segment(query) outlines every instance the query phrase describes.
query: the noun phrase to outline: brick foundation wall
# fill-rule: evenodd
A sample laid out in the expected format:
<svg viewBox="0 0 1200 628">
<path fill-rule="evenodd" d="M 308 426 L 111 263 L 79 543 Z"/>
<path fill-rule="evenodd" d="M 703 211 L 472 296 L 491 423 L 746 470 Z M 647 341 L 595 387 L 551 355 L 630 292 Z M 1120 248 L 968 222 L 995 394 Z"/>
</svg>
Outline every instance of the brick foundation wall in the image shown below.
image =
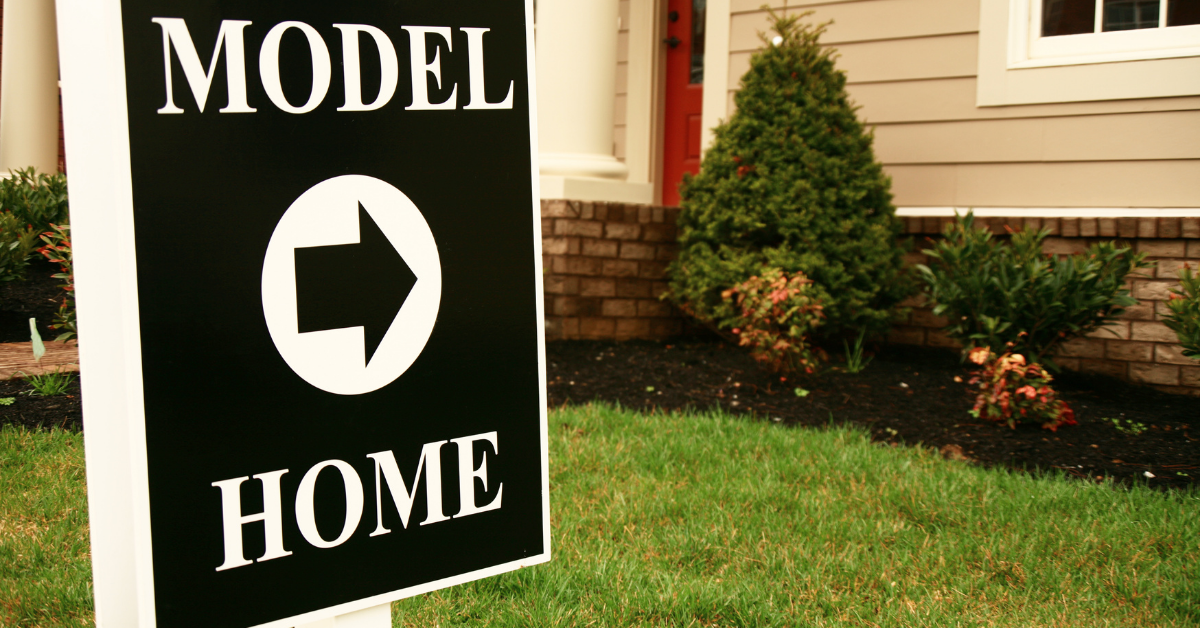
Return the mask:
<svg viewBox="0 0 1200 628">
<path fill-rule="evenodd" d="M 548 200 L 541 204 L 547 339 L 661 339 L 679 335 L 685 328 L 684 318 L 671 306 L 658 298 L 666 289 L 666 266 L 677 254 L 675 222 L 679 209 L 614 203 Z"/>
<path fill-rule="evenodd" d="M 675 222 L 679 208 L 567 201 L 542 201 L 546 327 L 548 339 L 667 339 L 689 329 L 686 319 L 675 308 L 657 298 L 666 288 L 665 269 L 677 253 Z M 1178 286 L 1177 269 L 1189 262 L 1200 268 L 1200 218 L 976 218 L 976 223 L 1000 235 L 1027 225 L 1052 231 L 1045 243 L 1046 253 L 1074 254 L 1101 240 L 1115 240 L 1145 253 L 1154 266 L 1128 278 L 1128 287 L 1140 303 L 1128 309 L 1118 324 L 1064 344 L 1055 359 L 1067 369 L 1106 374 L 1171 392 L 1200 395 L 1200 362 L 1182 356 L 1175 334 L 1161 322 L 1170 290 Z M 913 309 L 910 315 L 894 327 L 887 340 L 893 344 L 957 347 L 941 330 L 947 321 L 935 316 L 919 296 L 903 304 Z M 914 241 L 906 263 L 925 263 L 925 256 L 919 253 L 953 218 L 904 218 L 904 233 Z"/>
</svg>

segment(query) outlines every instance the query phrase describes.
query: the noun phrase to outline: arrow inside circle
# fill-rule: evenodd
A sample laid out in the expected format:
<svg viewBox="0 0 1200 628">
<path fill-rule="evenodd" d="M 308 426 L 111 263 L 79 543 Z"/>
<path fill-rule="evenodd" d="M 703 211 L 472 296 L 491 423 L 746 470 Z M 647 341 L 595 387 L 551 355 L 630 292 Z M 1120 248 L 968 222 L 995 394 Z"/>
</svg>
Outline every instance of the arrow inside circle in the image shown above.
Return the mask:
<svg viewBox="0 0 1200 628">
<path fill-rule="evenodd" d="M 304 333 L 362 326 L 364 330 L 365 364 L 369 363 L 418 279 L 360 202 L 359 207 L 359 243 L 294 249 L 295 263 L 298 333 Z"/>
</svg>

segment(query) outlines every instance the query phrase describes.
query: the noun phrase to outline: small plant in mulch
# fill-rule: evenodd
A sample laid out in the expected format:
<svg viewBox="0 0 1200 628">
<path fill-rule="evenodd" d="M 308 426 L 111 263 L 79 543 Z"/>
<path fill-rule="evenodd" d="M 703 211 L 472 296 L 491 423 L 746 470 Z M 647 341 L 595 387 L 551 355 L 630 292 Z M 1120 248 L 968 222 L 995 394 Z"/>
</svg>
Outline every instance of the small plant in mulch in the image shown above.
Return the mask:
<svg viewBox="0 0 1200 628">
<path fill-rule="evenodd" d="M 1014 430 L 1018 424 L 1035 423 L 1048 430 L 1055 431 L 1062 425 L 1076 425 L 1074 413 L 1049 385 L 1053 379 L 1044 367 L 1036 363 L 1027 362 L 1024 356 L 1010 351 L 997 355 L 985 347 L 978 347 L 971 350 L 968 359 L 984 368 L 968 382 L 979 389 L 974 406 L 970 412 L 974 417 L 1005 423 Z"/>
<path fill-rule="evenodd" d="M 52 371 L 47 371 L 39 374 L 31 375 L 21 373 L 31 388 L 26 394 L 48 397 L 61 395 L 66 393 L 75 377 L 72 373 L 63 372 L 59 367 Z M 40 362 L 46 351 L 44 344 L 36 327 L 36 319 L 30 317 L 29 322 L 31 333 L 31 346 L 36 362 L 40 368 Z"/>
<path fill-rule="evenodd" d="M 1200 275 L 1195 275 L 1188 264 L 1178 272 L 1181 283 L 1180 290 L 1173 290 L 1167 303 L 1170 313 L 1161 321 L 1168 327 L 1175 332 L 1182 346 L 1183 355 L 1194 358 L 1200 359 Z"/>
<path fill-rule="evenodd" d="M 777 268 L 766 268 L 756 275 L 723 292 L 722 298 L 734 304 L 738 313 L 732 332 L 738 337 L 740 346 L 749 347 L 754 359 L 774 372 L 788 373 L 797 372 L 813 373 L 821 359 L 825 358 L 824 352 L 810 343 L 812 332 L 822 323 L 823 307 L 813 294 L 812 282 L 801 273 L 789 274 Z"/>
<path fill-rule="evenodd" d="M 1123 284 L 1129 272 L 1149 267 L 1144 255 L 1106 241 L 1092 245 L 1083 254 L 1058 256 L 1043 253 L 1043 243 L 1050 234 L 1049 229 L 1013 231 L 1010 242 L 997 241 L 989 231 L 975 227 L 973 215 L 968 213 L 946 227 L 943 239 L 925 252 L 932 264 L 917 266 L 927 285 L 934 314 L 949 319 L 944 331 L 968 350 L 981 346 L 996 354 L 1013 353 L 1058 371 L 1050 355 L 1059 344 L 1114 323 L 1126 307 L 1137 303 Z"/>
</svg>

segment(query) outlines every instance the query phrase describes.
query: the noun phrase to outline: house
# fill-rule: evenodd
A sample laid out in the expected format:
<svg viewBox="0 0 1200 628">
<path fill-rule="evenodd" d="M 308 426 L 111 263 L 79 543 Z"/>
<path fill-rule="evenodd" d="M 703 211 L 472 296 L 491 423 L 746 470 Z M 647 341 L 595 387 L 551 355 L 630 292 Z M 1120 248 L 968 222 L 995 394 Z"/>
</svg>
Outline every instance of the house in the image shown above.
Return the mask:
<svg viewBox="0 0 1200 628">
<path fill-rule="evenodd" d="M 1111 330 L 1066 344 L 1058 361 L 1070 368 L 1100 372 L 1179 392 L 1200 392 L 1200 367 L 1180 354 L 1174 334 L 1158 321 L 1178 268 L 1190 260 L 1200 263 L 1200 1 L 1183 0 L 769 0 L 772 9 L 790 14 L 811 11 L 811 21 L 832 22 L 821 41 L 836 48 L 861 117 L 874 129 L 876 154 L 893 180 L 894 201 L 910 235 L 935 234 L 954 212 L 973 209 L 993 230 L 1030 225 L 1052 229 L 1049 252 L 1076 252 L 1097 239 L 1126 240 L 1158 262 L 1149 276 L 1130 278 L 1133 295 L 1142 300 Z M 552 338 L 655 338 L 678 332 L 681 319 L 654 297 L 664 289 L 664 268 L 675 253 L 673 224 L 682 172 L 696 171 L 714 126 L 734 112 L 733 96 L 769 21 L 762 0 L 537 0 L 538 86 L 548 335 Z M 895 343 L 950 345 L 930 311 L 919 307 L 890 336 Z"/>
</svg>

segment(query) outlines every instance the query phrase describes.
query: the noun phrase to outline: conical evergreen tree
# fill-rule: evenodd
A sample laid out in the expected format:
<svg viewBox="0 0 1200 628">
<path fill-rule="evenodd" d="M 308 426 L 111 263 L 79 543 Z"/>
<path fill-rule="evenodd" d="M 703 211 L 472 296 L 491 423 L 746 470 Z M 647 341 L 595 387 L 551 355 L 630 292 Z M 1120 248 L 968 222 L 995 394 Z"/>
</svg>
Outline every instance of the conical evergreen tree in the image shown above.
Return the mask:
<svg viewBox="0 0 1200 628">
<path fill-rule="evenodd" d="M 697 176 L 685 179 L 681 189 L 680 256 L 672 265 L 669 297 L 699 318 L 726 329 L 734 325 L 735 308 L 721 298 L 721 292 L 772 266 L 789 273 L 801 271 L 814 281 L 815 294 L 822 300 L 826 319 L 818 333 L 826 337 L 860 329 L 881 333 L 889 327 L 898 302 L 910 293 L 909 275 L 902 267 L 903 249 L 896 243 L 901 229 L 891 201 L 890 181 L 873 157 L 872 136 L 858 119 L 845 91 L 845 74 L 835 68 L 832 52 L 819 46 L 818 39 L 824 29 L 799 22 L 805 15 L 783 17 L 772 12 L 775 39 L 753 57 L 736 98 L 737 112 L 715 129 L 715 139 Z"/>
</svg>

